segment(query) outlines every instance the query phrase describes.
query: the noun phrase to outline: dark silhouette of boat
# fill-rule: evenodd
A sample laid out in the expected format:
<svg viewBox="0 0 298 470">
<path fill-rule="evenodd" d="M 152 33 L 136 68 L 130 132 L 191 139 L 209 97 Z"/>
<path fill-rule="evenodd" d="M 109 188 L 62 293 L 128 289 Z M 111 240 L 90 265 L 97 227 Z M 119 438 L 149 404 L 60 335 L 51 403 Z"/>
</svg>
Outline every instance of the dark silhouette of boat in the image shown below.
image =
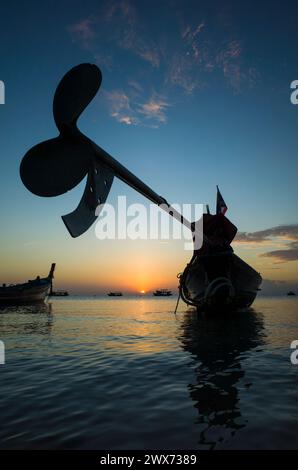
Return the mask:
<svg viewBox="0 0 298 470">
<path fill-rule="evenodd" d="M 95 222 L 106 201 L 115 176 L 164 210 L 172 217 L 191 230 L 196 247 L 192 258 L 180 278 L 179 294 L 186 303 L 208 310 L 245 308 L 251 305 L 257 295 L 262 279 L 259 273 L 234 254 L 230 245 L 238 230 L 225 216 L 227 207 L 218 189 L 216 215 L 204 214 L 203 246 L 198 250 L 196 241 L 203 235 L 197 230 L 196 224 L 186 218 L 162 196 L 153 190 L 118 161 L 81 132 L 77 126 L 77 120 L 99 90 L 102 79 L 101 71 L 96 65 L 84 63 L 74 67 L 66 73 L 58 85 L 54 96 L 53 105 L 54 120 L 59 131 L 59 136 L 39 143 L 26 152 L 20 166 L 20 176 L 25 186 L 34 194 L 45 197 L 51 197 L 61 195 L 72 189 L 87 176 L 85 189 L 76 209 L 61 217 L 72 237 L 79 237 Z"/>
<path fill-rule="evenodd" d="M 69 296 L 69 293 L 66 291 L 53 291 L 49 293 L 49 296 L 53 297 L 51 296 L 60 297 Z"/>
<path fill-rule="evenodd" d="M 122 292 L 109 292 L 107 295 L 111 297 L 121 297 L 123 295 Z"/>
<path fill-rule="evenodd" d="M 53 288 L 53 284 L 51 281 L 51 285 L 49 295 L 51 297 L 60 297 L 69 296 L 69 295 L 68 291 L 60 290 L 54 291 Z"/>
<path fill-rule="evenodd" d="M 286 294 L 289 296 L 294 296 L 297 294 L 293 291 L 290 291 Z"/>
<path fill-rule="evenodd" d="M 13 305 L 39 302 L 43 302 L 50 291 L 55 268 L 55 263 L 52 263 L 50 271 L 47 277 L 41 279 L 38 275 L 35 280 L 30 280 L 25 283 L 6 286 L 4 283 L 0 289 L 0 305 L 14 304 Z"/>
<path fill-rule="evenodd" d="M 182 299 L 188 304 L 197 307 L 197 310 L 206 310 L 213 311 L 234 310 L 248 308 L 253 302 L 260 288 L 262 276 L 234 253 L 231 244 L 238 230 L 224 215 L 227 208 L 218 189 L 217 200 L 217 215 L 210 215 L 209 210 L 203 216 L 203 223 L 204 239 L 202 247 L 194 252 L 192 259 L 180 277 L 180 283 L 179 288 Z"/>
<path fill-rule="evenodd" d="M 172 292 L 170 290 L 166 289 L 160 289 L 155 291 L 154 290 L 153 295 L 156 296 L 167 297 L 172 295 Z"/>
</svg>

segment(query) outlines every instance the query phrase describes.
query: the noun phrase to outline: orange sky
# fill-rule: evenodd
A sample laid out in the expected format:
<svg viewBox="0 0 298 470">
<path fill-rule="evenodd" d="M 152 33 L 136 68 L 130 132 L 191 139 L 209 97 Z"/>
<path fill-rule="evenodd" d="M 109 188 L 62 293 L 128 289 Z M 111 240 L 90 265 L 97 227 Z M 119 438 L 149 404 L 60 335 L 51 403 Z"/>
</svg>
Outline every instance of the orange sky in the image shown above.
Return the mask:
<svg viewBox="0 0 298 470">
<path fill-rule="evenodd" d="M 191 257 L 192 253 L 184 250 L 184 241 L 170 240 L 165 242 L 148 240 L 110 240 L 101 241 L 96 238 L 92 229 L 82 237 L 75 239 L 70 238 L 67 233 L 62 236 L 63 225 L 57 232 L 55 238 L 20 243 L 17 236 L 13 237 L 1 246 L 1 257 L 2 261 L 0 282 L 12 283 L 24 281 L 37 275 L 47 275 L 51 262 L 56 262 L 55 285 L 57 289 L 64 288 L 73 293 L 104 293 L 110 290 L 120 290 L 127 292 L 151 291 L 157 288 L 165 288 L 176 289 L 178 284 L 177 274 L 182 271 Z M 281 246 L 284 241 L 274 240 L 266 243 L 241 243 L 237 242 L 233 244 L 235 252 L 262 274 L 263 278 L 267 279 L 297 282 L 298 262 L 294 261 L 280 263 L 260 255 L 265 252 Z M 62 237 L 60 244 L 58 237 Z"/>
</svg>

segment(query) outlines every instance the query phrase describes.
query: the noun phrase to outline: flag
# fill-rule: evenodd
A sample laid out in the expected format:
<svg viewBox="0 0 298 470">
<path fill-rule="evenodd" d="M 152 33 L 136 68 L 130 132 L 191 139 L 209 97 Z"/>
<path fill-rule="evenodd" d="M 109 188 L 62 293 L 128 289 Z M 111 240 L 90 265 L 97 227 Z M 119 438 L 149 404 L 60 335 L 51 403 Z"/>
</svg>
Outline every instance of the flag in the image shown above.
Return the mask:
<svg viewBox="0 0 298 470">
<path fill-rule="evenodd" d="M 225 215 L 226 212 L 228 208 L 219 190 L 218 185 L 217 188 L 217 197 L 216 210 L 216 214 L 218 215 L 220 214 Z"/>
</svg>

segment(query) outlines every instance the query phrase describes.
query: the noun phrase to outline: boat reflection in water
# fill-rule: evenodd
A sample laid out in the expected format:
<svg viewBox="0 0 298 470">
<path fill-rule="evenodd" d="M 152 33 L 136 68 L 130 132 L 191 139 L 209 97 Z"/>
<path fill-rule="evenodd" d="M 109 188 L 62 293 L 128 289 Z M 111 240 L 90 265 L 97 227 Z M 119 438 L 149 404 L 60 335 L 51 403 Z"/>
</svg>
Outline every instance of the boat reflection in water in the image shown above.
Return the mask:
<svg viewBox="0 0 298 470">
<path fill-rule="evenodd" d="M 189 393 L 198 411 L 198 418 L 197 423 L 200 427 L 199 444 L 201 448 L 213 449 L 235 434 L 239 430 L 247 425 L 246 419 L 242 417 L 239 388 L 249 389 L 254 384 L 245 381 L 245 367 L 242 368 L 242 363 L 246 357 L 245 352 L 260 347 L 264 343 L 265 333 L 262 315 L 250 310 L 241 314 L 231 314 L 231 319 L 225 316 L 208 317 L 198 316 L 196 312 L 190 312 L 185 315 L 181 325 L 182 333 L 179 338 L 185 351 L 191 353 L 194 363 L 198 365 L 195 369 L 196 382 L 189 385 Z"/>
<path fill-rule="evenodd" d="M 18 339 L 22 338 L 22 335 L 39 334 L 37 335 L 47 336 L 51 334 L 52 327 L 53 323 L 52 304 L 41 302 L 31 304 L 6 306 L 0 305 L 0 325 L 2 338 L 13 336 L 14 340 L 17 345 Z"/>
</svg>

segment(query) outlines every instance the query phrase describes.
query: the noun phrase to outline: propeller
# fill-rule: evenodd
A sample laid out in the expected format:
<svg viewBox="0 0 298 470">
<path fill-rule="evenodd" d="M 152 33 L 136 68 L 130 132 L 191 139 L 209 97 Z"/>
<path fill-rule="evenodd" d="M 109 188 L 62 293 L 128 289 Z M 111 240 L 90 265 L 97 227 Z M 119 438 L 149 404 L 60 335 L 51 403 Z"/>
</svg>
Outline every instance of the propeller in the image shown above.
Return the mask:
<svg viewBox="0 0 298 470">
<path fill-rule="evenodd" d="M 58 85 L 54 96 L 53 107 L 54 120 L 60 133 L 58 137 L 40 143 L 33 147 L 26 153 L 21 162 L 20 171 L 21 178 L 25 186 L 34 194 L 48 197 L 60 195 L 72 189 L 88 174 L 85 190 L 78 206 L 73 212 L 62 217 L 71 235 L 75 238 L 85 232 L 96 219 L 95 209 L 106 201 L 111 186 L 113 181 L 114 173 L 111 169 L 96 159 L 93 143 L 77 129 L 77 120 L 96 94 L 101 85 L 102 77 L 100 70 L 96 65 L 85 63 L 77 66 L 68 71 Z"/>
<path fill-rule="evenodd" d="M 168 204 L 166 200 L 155 192 L 115 159 L 93 142 L 78 129 L 77 120 L 96 94 L 100 87 L 102 79 L 101 71 L 96 65 L 85 63 L 74 67 L 66 73 L 58 85 L 54 96 L 53 107 L 54 120 L 60 133 L 58 137 L 40 143 L 31 148 L 23 157 L 20 167 L 20 174 L 22 181 L 28 190 L 39 196 L 51 197 L 60 195 L 72 189 L 87 175 L 85 190 L 77 207 L 74 211 L 61 217 L 72 237 L 80 236 L 94 223 L 107 198 L 115 175 L 119 178 L 153 202 L 159 205 L 175 218 L 185 225 L 194 232 L 194 226 L 178 212 Z"/>
</svg>

